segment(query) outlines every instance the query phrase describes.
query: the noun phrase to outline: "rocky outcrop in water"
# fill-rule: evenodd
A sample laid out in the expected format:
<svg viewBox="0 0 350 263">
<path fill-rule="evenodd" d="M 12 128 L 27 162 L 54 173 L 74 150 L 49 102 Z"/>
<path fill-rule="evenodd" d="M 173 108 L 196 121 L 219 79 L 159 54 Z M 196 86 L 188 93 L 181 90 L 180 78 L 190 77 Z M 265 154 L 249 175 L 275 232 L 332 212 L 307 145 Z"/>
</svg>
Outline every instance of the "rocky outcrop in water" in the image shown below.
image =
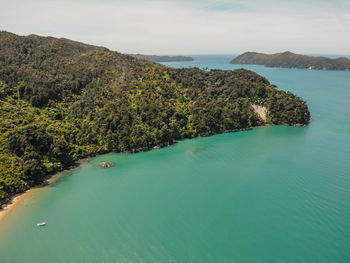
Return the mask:
<svg viewBox="0 0 350 263">
<path fill-rule="evenodd" d="M 110 168 L 116 165 L 115 164 L 114 162 L 101 162 L 100 165 L 101 168 Z"/>
</svg>

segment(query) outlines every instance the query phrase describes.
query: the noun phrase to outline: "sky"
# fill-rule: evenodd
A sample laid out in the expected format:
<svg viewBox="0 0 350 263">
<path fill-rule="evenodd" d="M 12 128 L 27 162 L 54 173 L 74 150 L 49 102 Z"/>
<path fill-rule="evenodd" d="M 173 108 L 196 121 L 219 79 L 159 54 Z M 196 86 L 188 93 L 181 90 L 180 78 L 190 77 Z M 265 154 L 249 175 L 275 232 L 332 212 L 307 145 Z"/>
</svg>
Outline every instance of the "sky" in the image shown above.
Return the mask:
<svg viewBox="0 0 350 263">
<path fill-rule="evenodd" d="M 95 45 L 104 46 L 112 50 L 127 53 L 158 54 L 236 54 L 248 51 L 272 53 L 289 50 L 293 52 L 305 54 L 350 54 L 350 0 L 257 0 L 253 1 L 245 0 L 0 0 L 1 11 L 0 18 L 0 29 L 22 35 L 35 34 L 47 36 L 62 37 Z"/>
</svg>

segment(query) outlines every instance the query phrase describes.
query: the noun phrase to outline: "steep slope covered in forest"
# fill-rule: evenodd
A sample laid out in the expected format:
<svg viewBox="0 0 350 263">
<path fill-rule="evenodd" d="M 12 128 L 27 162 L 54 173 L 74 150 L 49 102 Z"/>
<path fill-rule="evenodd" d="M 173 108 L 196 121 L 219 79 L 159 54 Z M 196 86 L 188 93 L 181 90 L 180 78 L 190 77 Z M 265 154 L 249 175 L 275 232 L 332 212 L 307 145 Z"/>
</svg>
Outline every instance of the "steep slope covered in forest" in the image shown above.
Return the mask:
<svg viewBox="0 0 350 263">
<path fill-rule="evenodd" d="M 215 70 L 208 72 L 196 68 L 188 69 L 175 69 L 152 63 L 100 47 L 91 46 L 65 39 L 59 39 L 32 35 L 24 37 L 0 31 L 0 205 L 9 201 L 12 196 L 44 181 L 49 174 L 69 167 L 80 158 L 98 153 L 110 152 L 141 151 L 157 145 L 162 146 L 172 144 L 175 140 L 249 128 L 267 123 L 293 125 L 309 123 L 310 115 L 306 103 L 291 93 L 278 90 L 264 78 L 253 72 L 246 70 L 227 71 Z M 268 111 L 266 123 L 255 113 L 252 104 L 266 107 Z"/>
</svg>

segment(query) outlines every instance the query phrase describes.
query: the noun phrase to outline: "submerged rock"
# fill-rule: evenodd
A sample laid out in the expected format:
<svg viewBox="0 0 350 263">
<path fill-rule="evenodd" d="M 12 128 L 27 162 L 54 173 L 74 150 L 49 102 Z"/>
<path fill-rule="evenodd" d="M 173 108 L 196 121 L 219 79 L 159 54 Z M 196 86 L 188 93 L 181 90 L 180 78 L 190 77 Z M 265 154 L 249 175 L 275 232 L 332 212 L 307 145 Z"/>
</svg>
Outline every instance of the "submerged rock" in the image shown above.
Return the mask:
<svg viewBox="0 0 350 263">
<path fill-rule="evenodd" d="M 100 165 L 101 168 L 110 168 L 116 165 L 114 164 L 116 163 L 110 162 L 101 162 Z"/>
</svg>

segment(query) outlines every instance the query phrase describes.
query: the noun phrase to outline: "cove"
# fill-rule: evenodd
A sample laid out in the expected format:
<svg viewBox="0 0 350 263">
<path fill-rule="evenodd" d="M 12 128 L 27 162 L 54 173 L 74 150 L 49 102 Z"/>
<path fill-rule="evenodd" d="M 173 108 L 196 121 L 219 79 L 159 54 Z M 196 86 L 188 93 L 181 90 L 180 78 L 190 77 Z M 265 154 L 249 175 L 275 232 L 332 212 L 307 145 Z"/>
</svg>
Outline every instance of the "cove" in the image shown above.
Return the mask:
<svg viewBox="0 0 350 263">
<path fill-rule="evenodd" d="M 92 159 L 67 175 L 56 184 L 41 189 L 13 212 L 0 227 L 0 262 L 210 262 L 350 262 L 350 162 L 350 115 L 347 107 L 350 99 L 350 72 L 266 68 L 247 65 L 246 67 L 266 77 L 281 89 L 291 91 L 304 98 L 308 103 L 312 116 L 311 124 L 306 127 L 290 127 L 282 126 L 255 128 L 251 130 L 180 141 L 173 146 L 135 154 L 107 154 Z M 233 56 L 194 56 L 195 62 L 168 63 L 178 67 L 191 65 L 201 67 L 232 69 L 242 66 L 226 64 Z M 101 169 L 98 164 L 103 161 L 115 162 L 116 166 L 109 169 Z M 47 222 L 47 226 L 39 228 L 35 224 L 42 221 Z"/>
</svg>

